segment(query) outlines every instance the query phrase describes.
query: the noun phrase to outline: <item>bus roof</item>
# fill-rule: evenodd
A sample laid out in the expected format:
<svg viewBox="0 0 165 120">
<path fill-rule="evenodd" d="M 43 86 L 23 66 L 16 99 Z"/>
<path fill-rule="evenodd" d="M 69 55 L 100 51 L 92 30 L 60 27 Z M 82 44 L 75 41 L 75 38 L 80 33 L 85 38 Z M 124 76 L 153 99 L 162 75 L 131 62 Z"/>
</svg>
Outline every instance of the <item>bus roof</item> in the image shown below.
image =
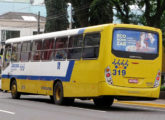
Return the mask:
<svg viewBox="0 0 165 120">
<path fill-rule="evenodd" d="M 108 25 L 109 24 L 103 24 L 105 25 L 101 25 L 89 27 L 75 29 L 60 31 L 54 32 L 41 34 L 37 35 L 27 36 L 16 38 L 14 38 L 6 40 L 5 44 L 6 42 L 6 44 L 9 43 L 14 43 L 26 41 L 33 40 L 37 40 L 41 39 L 50 38 L 60 37 L 74 35 L 79 34 L 83 34 L 84 30 L 87 28 L 91 28 L 104 27 Z"/>
<path fill-rule="evenodd" d="M 102 29 L 103 28 L 107 26 L 125 27 L 128 28 L 130 27 L 131 28 L 143 29 L 156 30 L 160 31 L 161 30 L 156 28 L 145 26 L 136 25 L 130 24 L 102 24 L 104 25 L 100 25 L 88 27 L 80 28 L 76 29 L 66 30 L 54 32 L 41 34 L 37 35 L 27 36 L 16 38 L 14 38 L 6 40 L 5 44 L 6 42 L 6 44 L 11 43 L 15 43 L 27 41 L 40 40 L 40 39 L 51 38 L 61 37 L 75 35 L 79 34 L 83 34 L 85 30 L 85 29 L 96 28 L 100 28 L 101 31 Z"/>
</svg>

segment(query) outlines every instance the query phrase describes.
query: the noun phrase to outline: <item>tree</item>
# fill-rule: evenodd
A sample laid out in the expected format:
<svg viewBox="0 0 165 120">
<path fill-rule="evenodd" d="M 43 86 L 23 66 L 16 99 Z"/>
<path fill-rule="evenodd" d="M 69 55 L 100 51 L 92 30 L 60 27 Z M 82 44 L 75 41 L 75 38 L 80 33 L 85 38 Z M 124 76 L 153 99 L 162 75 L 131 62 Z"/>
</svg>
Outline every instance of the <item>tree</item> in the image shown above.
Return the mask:
<svg viewBox="0 0 165 120">
<path fill-rule="evenodd" d="M 117 11 L 117 15 L 116 16 L 124 23 L 135 23 L 133 22 L 139 23 L 145 25 L 156 27 L 160 28 L 163 21 L 163 15 L 165 11 L 165 0 L 124 0 L 126 1 L 120 0 L 112 0 L 113 3 Z M 136 15 L 135 13 L 131 12 L 130 8 L 131 4 L 133 6 L 138 6 L 141 12 L 141 15 Z M 136 21 L 133 21 L 134 20 Z"/>
<path fill-rule="evenodd" d="M 95 0 L 91 3 L 90 8 L 90 10 L 89 14 L 90 12 L 89 16 L 90 14 L 90 18 L 89 22 L 90 20 L 90 25 L 95 25 L 108 23 L 112 23 L 113 21 L 113 6 L 110 0 Z"/>
<path fill-rule="evenodd" d="M 153 27 L 159 28 L 161 29 L 163 33 L 163 37 L 165 37 L 165 0 L 124 0 L 126 1 L 120 0 L 112 0 L 113 3 L 117 11 L 116 17 L 117 16 L 122 22 L 123 23 L 131 23 L 140 24 Z M 140 14 L 138 14 L 131 12 L 130 7 L 131 6 L 135 6 L 139 8 L 139 10 Z"/>
<path fill-rule="evenodd" d="M 45 0 L 45 2 L 47 13 L 46 23 L 45 28 L 45 32 L 50 32 L 55 31 L 64 30 L 68 28 L 68 21 L 67 8 L 67 4 L 65 0 Z"/>
<path fill-rule="evenodd" d="M 111 1 L 115 7 L 116 9 L 116 17 L 120 19 L 122 23 L 137 23 L 137 20 L 136 22 L 137 19 L 133 19 L 135 16 L 136 15 L 132 13 L 130 7 L 131 5 L 135 5 L 135 0 L 111 0 Z"/>
<path fill-rule="evenodd" d="M 70 0 L 67 2 L 71 2 L 71 3 L 73 7 L 73 13 L 74 27 L 84 27 L 89 26 L 89 10 L 90 4 L 91 4 L 93 0 Z"/>
<path fill-rule="evenodd" d="M 102 24 L 112 22 L 113 20 L 113 14 L 111 0 L 68 0 L 68 2 L 71 2 L 73 7 L 73 14 L 74 12 L 73 18 L 75 27 L 86 27 L 86 26 Z"/>
</svg>

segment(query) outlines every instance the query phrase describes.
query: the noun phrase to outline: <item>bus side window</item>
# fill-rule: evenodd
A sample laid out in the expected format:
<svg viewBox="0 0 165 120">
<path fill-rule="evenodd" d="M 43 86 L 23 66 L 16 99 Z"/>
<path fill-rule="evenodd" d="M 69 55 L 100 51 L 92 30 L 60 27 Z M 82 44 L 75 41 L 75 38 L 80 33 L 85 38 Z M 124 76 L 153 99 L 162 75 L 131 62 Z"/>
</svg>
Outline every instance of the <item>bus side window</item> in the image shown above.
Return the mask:
<svg viewBox="0 0 165 120">
<path fill-rule="evenodd" d="M 23 42 L 22 44 L 21 53 L 21 57 L 20 60 L 21 58 L 21 62 L 28 62 L 30 60 L 31 54 L 31 43 L 29 40 L 28 42 Z"/>
<path fill-rule="evenodd" d="M 67 57 L 67 51 L 68 41 L 68 37 L 64 37 L 62 38 L 58 38 L 56 39 L 55 48 L 55 60 L 65 60 Z"/>
<path fill-rule="evenodd" d="M 89 33 L 91 34 L 86 34 L 85 36 L 84 43 L 83 54 L 83 58 L 86 59 L 98 58 L 99 52 L 100 41 L 101 35 L 100 33 Z"/>
<path fill-rule="evenodd" d="M 70 59 L 81 59 L 82 51 L 83 37 L 83 35 L 74 35 L 76 36 L 71 36 L 69 39 L 68 54 L 67 58 Z"/>
<path fill-rule="evenodd" d="M 53 50 L 54 42 L 54 38 L 48 38 L 50 39 L 45 39 L 43 43 L 43 47 L 42 56 L 42 60 L 52 60 L 53 56 Z"/>
<path fill-rule="evenodd" d="M 11 61 L 14 62 L 18 62 L 20 59 L 20 55 L 21 43 L 14 43 L 12 46 L 12 52 Z"/>
<path fill-rule="evenodd" d="M 36 40 L 38 41 L 33 41 L 32 50 L 32 57 L 31 55 L 32 61 L 39 61 L 41 58 L 42 42 L 42 40 Z"/>
<path fill-rule="evenodd" d="M 2 59 L 4 59 L 3 62 L 3 67 L 5 68 L 9 65 L 11 58 L 11 45 L 6 45 L 5 48 L 4 58 Z"/>
</svg>

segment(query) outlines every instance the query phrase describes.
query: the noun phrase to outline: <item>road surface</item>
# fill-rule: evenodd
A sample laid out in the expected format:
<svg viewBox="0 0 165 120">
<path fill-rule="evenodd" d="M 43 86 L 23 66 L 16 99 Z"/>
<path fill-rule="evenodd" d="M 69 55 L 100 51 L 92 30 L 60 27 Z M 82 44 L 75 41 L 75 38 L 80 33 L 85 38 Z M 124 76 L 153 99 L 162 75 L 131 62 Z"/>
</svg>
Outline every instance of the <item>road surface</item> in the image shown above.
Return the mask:
<svg viewBox="0 0 165 120">
<path fill-rule="evenodd" d="M 111 108 L 99 108 L 95 107 L 92 101 L 84 101 L 76 100 L 75 104 L 71 106 L 61 106 L 55 105 L 51 103 L 48 96 L 31 96 L 33 95 L 25 96 L 21 96 L 21 100 L 17 100 L 11 99 L 10 93 L 6 93 L 0 92 L 0 120 L 155 120 L 159 119 L 160 120 L 164 120 L 165 118 L 165 108 L 148 106 L 138 105 L 128 104 L 130 103 L 115 102 Z"/>
</svg>

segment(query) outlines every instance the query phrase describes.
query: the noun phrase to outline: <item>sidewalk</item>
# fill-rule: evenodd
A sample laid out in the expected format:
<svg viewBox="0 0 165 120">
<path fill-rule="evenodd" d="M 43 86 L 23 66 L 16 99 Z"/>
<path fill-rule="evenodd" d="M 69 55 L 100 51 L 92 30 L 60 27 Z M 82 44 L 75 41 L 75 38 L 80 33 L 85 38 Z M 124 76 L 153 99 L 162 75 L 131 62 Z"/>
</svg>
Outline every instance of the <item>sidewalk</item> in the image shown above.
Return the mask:
<svg viewBox="0 0 165 120">
<path fill-rule="evenodd" d="M 115 100 L 115 103 L 122 104 L 134 105 L 143 106 L 152 107 L 161 108 L 165 108 L 165 91 L 161 91 L 160 94 L 160 98 L 156 100 L 146 101 L 125 101 Z"/>
<path fill-rule="evenodd" d="M 158 100 L 150 101 L 114 101 L 114 103 L 121 104 L 131 105 L 142 106 L 150 107 L 161 108 L 165 109 L 165 100 L 161 99 L 156 99 Z"/>
</svg>

